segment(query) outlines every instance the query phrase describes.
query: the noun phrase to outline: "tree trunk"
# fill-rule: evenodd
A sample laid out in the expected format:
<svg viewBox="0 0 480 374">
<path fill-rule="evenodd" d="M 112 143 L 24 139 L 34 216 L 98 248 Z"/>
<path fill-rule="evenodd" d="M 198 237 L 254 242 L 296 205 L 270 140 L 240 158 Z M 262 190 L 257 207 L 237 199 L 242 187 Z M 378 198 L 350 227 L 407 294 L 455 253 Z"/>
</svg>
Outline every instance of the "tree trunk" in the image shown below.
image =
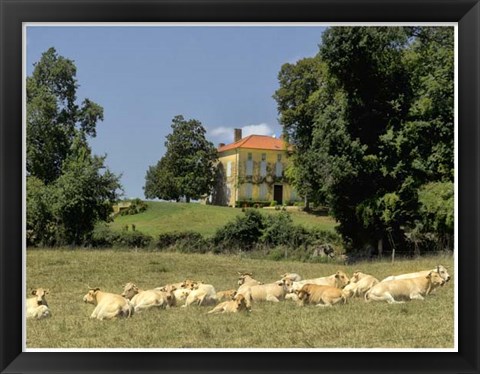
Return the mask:
<svg viewBox="0 0 480 374">
<path fill-rule="evenodd" d="M 378 249 L 378 254 L 379 258 L 382 258 L 383 252 L 383 238 L 382 238 L 378 240 L 377 251 Z"/>
<path fill-rule="evenodd" d="M 186 196 L 186 203 L 190 203 L 190 197 L 188 196 Z"/>
</svg>

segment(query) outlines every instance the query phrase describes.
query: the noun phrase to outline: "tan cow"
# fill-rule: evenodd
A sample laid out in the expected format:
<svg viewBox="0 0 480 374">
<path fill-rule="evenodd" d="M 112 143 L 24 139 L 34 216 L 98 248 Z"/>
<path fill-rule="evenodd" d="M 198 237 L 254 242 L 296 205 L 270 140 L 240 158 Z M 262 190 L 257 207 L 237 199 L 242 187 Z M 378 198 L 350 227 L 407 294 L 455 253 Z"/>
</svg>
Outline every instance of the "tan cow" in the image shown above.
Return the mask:
<svg viewBox="0 0 480 374">
<path fill-rule="evenodd" d="M 296 291 L 298 296 L 299 304 L 302 306 L 306 304 L 314 304 L 317 306 L 331 306 L 337 304 L 341 302 L 346 303 L 346 297 L 341 289 L 335 287 L 322 285 L 310 284 L 305 284 L 300 290 Z"/>
<path fill-rule="evenodd" d="M 161 287 L 155 288 L 154 290 L 162 291 L 165 292 L 172 291 L 175 297 L 176 303 L 177 306 L 179 302 L 186 300 L 191 291 L 191 289 L 187 288 L 181 288 L 182 283 L 184 282 L 182 282 L 175 284 L 171 284 Z"/>
<path fill-rule="evenodd" d="M 121 292 L 121 296 L 126 298 L 126 299 L 130 300 L 136 295 L 139 293 L 144 291 L 144 290 L 137 287 L 134 283 L 130 282 L 124 286 L 124 289 L 122 293 Z"/>
<path fill-rule="evenodd" d="M 101 320 L 106 319 L 110 319 L 118 317 L 130 317 L 134 312 L 134 308 L 130 301 L 120 295 L 111 293 L 103 292 L 98 288 L 91 288 L 83 298 L 83 302 L 92 304 L 96 306 L 90 318 L 95 318 Z"/>
<path fill-rule="evenodd" d="M 335 274 L 325 277 L 323 277 L 292 282 L 289 288 L 289 292 L 292 292 L 296 290 L 300 290 L 304 285 L 309 284 L 324 285 L 338 288 L 342 288 L 346 286 L 349 282 L 349 278 L 345 272 L 339 270 Z"/>
<path fill-rule="evenodd" d="M 302 279 L 302 278 L 299 274 L 293 273 L 286 273 L 281 276 L 281 280 L 288 279 L 292 281 L 301 281 Z"/>
<path fill-rule="evenodd" d="M 243 293 L 245 291 L 251 286 L 256 285 L 262 285 L 263 283 L 254 279 L 252 273 L 240 273 L 239 271 L 239 278 L 238 283 L 239 287 L 237 290 L 237 294 Z"/>
<path fill-rule="evenodd" d="M 139 293 L 132 298 L 131 302 L 135 309 L 135 312 L 139 312 L 140 310 L 147 309 L 154 307 L 163 308 L 168 308 L 172 307 L 176 305 L 176 299 L 173 291 L 176 289 L 171 288 L 167 291 L 153 290 L 149 290 L 143 291 Z"/>
<path fill-rule="evenodd" d="M 195 304 L 200 306 L 205 305 L 213 305 L 217 303 L 217 300 L 215 288 L 210 284 L 206 284 L 202 282 L 195 282 L 187 286 L 191 289 L 191 291 L 185 300 L 185 304 L 181 307 L 186 307 L 190 305 Z"/>
<path fill-rule="evenodd" d="M 287 293 L 287 289 L 285 285 L 282 281 L 278 281 L 270 284 L 252 285 L 244 288 L 244 289 L 237 291 L 237 295 L 242 294 L 245 298 L 247 303 L 247 307 L 250 308 L 252 301 L 264 301 L 279 302 L 280 300 L 284 300 Z"/>
<path fill-rule="evenodd" d="M 418 277 L 422 276 L 426 276 L 432 271 L 436 272 L 447 282 L 451 279 L 450 275 L 448 273 L 447 269 L 442 265 L 437 265 L 437 267 L 433 269 L 420 271 L 418 272 L 403 274 L 398 275 L 390 276 L 382 280 L 382 282 L 387 281 L 399 279 L 409 279 Z"/>
<path fill-rule="evenodd" d="M 236 313 L 242 311 L 250 311 L 247 305 L 247 301 L 243 295 L 240 294 L 235 296 L 233 300 L 226 301 L 219 304 L 213 309 L 208 312 L 208 314 L 215 313 Z"/>
<path fill-rule="evenodd" d="M 428 295 L 435 289 L 445 284 L 445 281 L 438 272 L 432 271 L 426 276 L 421 276 L 416 278 L 404 279 L 398 279 L 380 282 L 368 291 L 365 295 L 365 300 L 386 301 L 389 303 L 404 303 L 398 300 L 411 300 L 413 299 L 424 300 L 424 296 Z"/>
<path fill-rule="evenodd" d="M 350 283 L 346 285 L 343 289 L 344 294 L 348 297 L 352 297 L 355 296 L 360 297 L 362 296 L 375 285 L 379 283 L 378 279 L 368 274 L 358 271 L 356 271 L 350 279 Z"/>
<path fill-rule="evenodd" d="M 237 291 L 234 289 L 229 289 L 231 290 L 218 291 L 216 294 L 217 301 L 228 301 L 233 300 L 236 295 Z"/>
<path fill-rule="evenodd" d="M 31 293 L 34 297 L 27 298 L 26 303 L 26 318 L 41 319 L 46 318 L 52 316 L 45 297 L 49 292 L 49 291 L 42 288 L 38 288 L 31 291 Z"/>
</svg>

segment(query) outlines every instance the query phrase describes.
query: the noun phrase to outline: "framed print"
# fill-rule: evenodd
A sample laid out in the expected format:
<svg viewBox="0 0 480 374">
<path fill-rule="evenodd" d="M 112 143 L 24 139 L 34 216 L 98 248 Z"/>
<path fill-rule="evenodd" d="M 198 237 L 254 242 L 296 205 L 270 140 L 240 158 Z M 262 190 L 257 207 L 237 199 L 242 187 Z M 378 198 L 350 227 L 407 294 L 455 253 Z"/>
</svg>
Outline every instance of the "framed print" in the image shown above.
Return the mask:
<svg viewBox="0 0 480 374">
<path fill-rule="evenodd" d="M 477 1 L 277 1 L 87 1 L 1 1 L 0 216 L 1 315 L 0 372 L 134 372 L 189 373 L 218 372 L 255 373 L 280 372 L 479 373 L 479 164 L 480 6 Z"/>
</svg>

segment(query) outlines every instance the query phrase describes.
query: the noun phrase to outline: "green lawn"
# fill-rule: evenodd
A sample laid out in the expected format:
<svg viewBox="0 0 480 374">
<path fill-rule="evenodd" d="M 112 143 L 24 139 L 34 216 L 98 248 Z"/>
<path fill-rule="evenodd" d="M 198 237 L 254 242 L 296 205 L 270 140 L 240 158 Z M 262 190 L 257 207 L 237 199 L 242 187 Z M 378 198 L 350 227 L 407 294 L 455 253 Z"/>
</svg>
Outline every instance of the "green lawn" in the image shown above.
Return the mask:
<svg viewBox="0 0 480 374">
<path fill-rule="evenodd" d="M 148 202 L 148 209 L 144 212 L 136 215 L 126 216 L 118 216 L 110 226 L 115 230 L 120 230 L 126 225 L 135 224 L 137 230 L 150 235 L 155 236 L 162 233 L 174 231 L 182 231 L 189 230 L 198 232 L 205 236 L 210 236 L 214 234 L 216 230 L 242 213 L 241 209 L 237 208 L 222 207 L 192 203 Z M 316 227 L 325 230 L 333 230 L 337 223 L 331 217 L 308 214 L 302 211 L 291 211 L 292 218 L 295 224 L 299 224 L 309 227 Z M 261 212 L 268 214 L 278 214 L 279 211 L 268 209 L 261 209 Z"/>
<path fill-rule="evenodd" d="M 259 348 L 452 348 L 454 343 L 454 290 L 453 257 L 428 257 L 413 261 L 401 260 L 392 265 L 388 260 L 364 263 L 348 266 L 333 263 L 321 264 L 247 259 L 239 256 L 186 254 L 139 251 L 89 250 L 62 250 L 28 249 L 27 256 L 26 289 L 41 287 L 51 289 L 47 298 L 53 317 L 43 320 L 27 320 L 27 348 Z M 305 278 L 329 275 L 342 269 L 350 276 L 357 269 L 374 275 L 380 279 L 388 275 L 432 268 L 440 263 L 448 267 L 453 280 L 422 301 L 416 300 L 393 306 L 383 302 L 366 302 L 362 299 L 351 299 L 345 304 L 327 308 L 312 306 L 300 307 L 291 301 L 254 303 L 251 313 L 212 315 L 205 314 L 211 307 L 194 306 L 186 308 L 177 307 L 165 310 L 149 310 L 135 314 L 132 318 L 104 321 L 88 319 L 95 306 L 83 303 L 82 299 L 89 286 L 100 287 L 103 291 L 120 293 L 125 283 L 132 281 L 142 288 L 147 289 L 190 278 L 213 284 L 217 290 L 236 288 L 237 271 L 251 271 L 257 279 L 266 283 L 277 280 L 284 272 L 297 272 Z"/>
</svg>

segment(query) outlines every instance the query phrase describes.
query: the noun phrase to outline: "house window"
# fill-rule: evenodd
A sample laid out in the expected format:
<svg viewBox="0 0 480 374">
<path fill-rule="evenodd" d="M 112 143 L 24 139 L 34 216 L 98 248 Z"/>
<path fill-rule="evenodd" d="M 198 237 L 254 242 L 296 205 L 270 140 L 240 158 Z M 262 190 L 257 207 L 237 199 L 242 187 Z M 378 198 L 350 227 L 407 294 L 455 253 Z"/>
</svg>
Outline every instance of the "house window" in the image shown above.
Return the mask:
<svg viewBox="0 0 480 374">
<path fill-rule="evenodd" d="M 262 153 L 261 158 L 262 161 L 266 161 L 266 153 Z"/>
<path fill-rule="evenodd" d="M 252 153 L 248 153 L 247 155 L 246 170 L 246 176 L 252 176 L 253 174 L 253 164 Z"/>
<path fill-rule="evenodd" d="M 226 175 L 227 177 L 231 177 L 232 173 L 232 163 L 233 162 L 229 161 L 227 163 L 227 168 Z"/>
<path fill-rule="evenodd" d="M 253 186 L 254 185 L 250 183 L 246 183 L 245 186 L 245 198 L 249 199 L 252 198 Z"/>
<path fill-rule="evenodd" d="M 260 200 L 267 200 L 267 198 L 268 188 L 266 183 L 262 183 L 260 186 L 259 195 Z"/>
<path fill-rule="evenodd" d="M 280 162 L 281 162 L 282 158 L 282 155 L 281 154 L 277 154 L 277 161 Z"/>
<path fill-rule="evenodd" d="M 283 164 L 279 161 L 277 161 L 275 167 L 275 173 L 276 177 L 282 177 L 283 173 Z"/>
</svg>

